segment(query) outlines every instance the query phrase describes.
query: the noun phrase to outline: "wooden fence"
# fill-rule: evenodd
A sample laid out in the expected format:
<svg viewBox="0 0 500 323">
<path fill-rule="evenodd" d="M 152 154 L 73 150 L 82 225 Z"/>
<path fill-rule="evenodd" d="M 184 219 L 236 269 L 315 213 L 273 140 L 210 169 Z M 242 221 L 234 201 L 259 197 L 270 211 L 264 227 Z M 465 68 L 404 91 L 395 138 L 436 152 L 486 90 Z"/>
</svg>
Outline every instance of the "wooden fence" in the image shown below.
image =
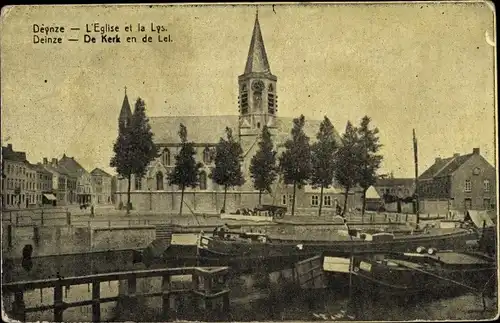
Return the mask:
<svg viewBox="0 0 500 323">
<path fill-rule="evenodd" d="M 15 282 L 1 285 L 4 295 L 14 294 L 14 299 L 11 316 L 16 319 L 26 322 L 26 313 L 50 310 L 54 310 L 54 322 L 63 322 L 63 312 L 69 308 L 92 305 L 92 322 L 101 322 L 101 303 L 113 302 L 124 300 L 135 300 L 139 297 L 149 297 L 162 296 L 162 316 L 166 321 L 171 313 L 171 298 L 180 294 L 190 294 L 202 302 L 197 302 L 198 306 L 203 306 L 207 315 L 211 315 L 214 310 L 213 305 L 215 300 L 220 302 L 222 312 L 227 313 L 229 309 L 229 294 L 228 283 L 229 267 L 186 267 L 182 268 L 167 268 L 121 272 L 107 273 L 76 277 L 47 279 L 43 280 Z M 26 307 L 23 294 L 31 289 L 54 288 L 54 304 L 32 307 Z M 71 286 L 82 284 L 92 284 L 92 299 L 67 303 L 63 301 L 63 289 Z M 128 291 L 125 295 L 120 295 L 112 297 L 100 297 L 100 282 L 127 281 Z M 162 277 L 162 292 L 137 293 L 137 278 Z M 189 287 L 174 288 L 170 276 L 191 275 L 191 283 Z"/>
</svg>

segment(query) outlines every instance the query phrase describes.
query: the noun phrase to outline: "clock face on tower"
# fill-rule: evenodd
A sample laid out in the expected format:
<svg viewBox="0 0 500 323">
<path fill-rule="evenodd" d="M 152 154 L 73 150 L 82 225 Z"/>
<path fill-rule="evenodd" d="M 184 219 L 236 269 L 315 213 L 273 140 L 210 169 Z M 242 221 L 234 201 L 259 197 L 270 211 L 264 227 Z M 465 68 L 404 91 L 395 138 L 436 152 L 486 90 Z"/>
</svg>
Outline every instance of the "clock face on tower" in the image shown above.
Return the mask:
<svg viewBox="0 0 500 323">
<path fill-rule="evenodd" d="M 264 84 L 262 80 L 257 80 L 252 83 L 252 89 L 257 92 L 261 92 L 264 88 Z"/>
</svg>

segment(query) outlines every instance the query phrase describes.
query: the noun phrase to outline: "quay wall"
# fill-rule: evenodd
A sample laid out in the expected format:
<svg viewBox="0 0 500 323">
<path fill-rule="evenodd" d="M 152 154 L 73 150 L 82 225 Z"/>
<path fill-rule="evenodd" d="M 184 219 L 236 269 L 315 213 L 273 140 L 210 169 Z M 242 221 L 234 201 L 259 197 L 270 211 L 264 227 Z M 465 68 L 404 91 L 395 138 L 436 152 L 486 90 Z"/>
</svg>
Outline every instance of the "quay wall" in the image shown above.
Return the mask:
<svg viewBox="0 0 500 323">
<path fill-rule="evenodd" d="M 139 249 L 145 247 L 154 240 L 156 235 L 154 226 L 142 226 L 99 228 L 90 227 L 58 226 L 51 227 L 45 226 L 14 226 L 4 225 L 2 228 L 2 252 L 4 257 L 13 258 L 22 258 L 22 254 L 23 248 L 27 245 L 31 245 L 33 249 L 32 257 L 101 251 L 125 249 Z"/>
<path fill-rule="evenodd" d="M 126 270 L 135 268 L 133 261 L 135 249 L 142 249 L 146 247 L 155 239 L 156 233 L 154 226 L 145 226 L 113 228 L 100 228 L 67 226 L 47 227 L 32 226 L 28 227 L 19 227 L 3 225 L 2 230 L 2 253 L 3 279 L 10 281 L 33 279 L 41 279 L 50 277 L 83 275 L 101 272 L 118 271 Z M 23 248 L 30 244 L 34 250 L 31 255 L 32 267 L 27 271 L 23 266 Z"/>
</svg>

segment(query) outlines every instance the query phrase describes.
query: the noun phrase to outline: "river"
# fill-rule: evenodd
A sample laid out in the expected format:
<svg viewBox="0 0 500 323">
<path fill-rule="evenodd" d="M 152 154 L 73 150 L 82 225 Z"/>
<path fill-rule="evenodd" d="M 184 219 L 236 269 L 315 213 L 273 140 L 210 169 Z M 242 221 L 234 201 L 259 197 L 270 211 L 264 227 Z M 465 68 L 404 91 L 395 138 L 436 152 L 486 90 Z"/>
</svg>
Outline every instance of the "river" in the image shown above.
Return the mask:
<svg viewBox="0 0 500 323">
<path fill-rule="evenodd" d="M 233 278 L 230 284 L 231 292 L 231 309 L 228 320 L 233 321 L 330 320 L 344 320 L 348 302 L 345 290 L 325 290 L 305 291 L 283 284 L 279 284 L 275 281 L 267 284 L 257 284 L 255 276 L 246 275 Z M 482 298 L 470 295 L 461 295 L 456 297 L 437 299 L 418 299 L 410 303 L 401 303 L 394 299 L 364 300 L 362 312 L 356 319 L 363 320 L 465 320 L 488 319 L 496 316 L 496 299 L 486 299 L 487 310 L 483 312 Z M 27 307 L 53 304 L 53 289 L 47 288 L 42 290 L 35 290 L 25 293 L 24 299 Z M 91 299 L 91 285 L 77 285 L 63 291 L 64 302 L 73 302 Z M 91 306 L 84 306 L 77 308 L 71 308 L 64 310 L 63 321 L 90 321 L 92 313 Z M 101 304 L 101 317 L 103 321 L 115 320 L 120 321 L 132 320 L 127 313 L 116 311 L 116 302 Z M 101 283 L 101 297 L 112 297 L 118 295 L 119 285 L 117 281 Z M 27 321 L 53 321 L 53 310 L 27 314 Z M 154 313 L 159 311 L 154 308 L 134 308 L 134 312 L 145 313 L 139 320 L 144 321 L 160 321 Z M 173 243 L 179 245 L 190 245 L 196 242 L 197 235 L 187 234 L 173 236 Z M 4 300 L 8 311 L 13 297 Z M 189 276 L 178 276 L 172 280 L 187 280 Z"/>
</svg>

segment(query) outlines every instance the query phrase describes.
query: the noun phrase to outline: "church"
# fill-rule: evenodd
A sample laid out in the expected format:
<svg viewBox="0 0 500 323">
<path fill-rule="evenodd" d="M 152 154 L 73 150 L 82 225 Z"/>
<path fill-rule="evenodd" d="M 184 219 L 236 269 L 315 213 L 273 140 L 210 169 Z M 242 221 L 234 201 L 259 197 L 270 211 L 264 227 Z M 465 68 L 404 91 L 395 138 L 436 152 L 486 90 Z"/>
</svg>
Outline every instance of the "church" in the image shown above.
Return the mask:
<svg viewBox="0 0 500 323">
<path fill-rule="evenodd" d="M 203 213 L 217 213 L 222 209 L 224 190 L 209 179 L 208 175 L 213 167 L 212 152 L 221 137 L 225 137 L 225 127 L 231 128 L 234 136 L 241 144 L 244 154 L 242 165 L 245 185 L 227 190 L 226 212 L 233 212 L 241 208 L 253 208 L 258 205 L 258 191 L 254 189 L 249 170 L 251 158 L 257 151 L 259 138 L 263 128 L 266 124 L 272 135 L 275 147 L 279 155 L 285 141 L 289 138 L 294 118 L 280 117 L 278 111 L 278 77 L 271 72 L 257 12 L 244 72 L 236 78 L 239 91 L 238 104 L 233 115 L 195 116 L 166 116 L 149 118 L 155 141 L 161 155 L 150 164 L 144 178 L 132 178 L 131 189 L 131 202 L 134 210 L 174 213 L 179 211 L 180 203 L 180 190 L 169 185 L 167 175 L 175 166 L 175 156 L 180 148 L 180 140 L 178 134 L 180 123 L 184 124 L 188 130 L 188 140 L 194 143 L 196 150 L 196 157 L 203 165 L 200 175 L 200 185 L 193 189 L 186 189 L 184 199 L 185 203 L 184 212 Z M 319 203 L 319 190 L 308 186 L 296 191 L 296 208 L 298 214 L 316 214 Z M 262 203 L 288 207 L 290 213 L 292 201 L 292 189 L 283 184 L 282 178 L 278 178 L 271 194 L 263 194 Z M 343 205 L 343 189 L 335 186 L 324 190 L 323 205 L 325 214 L 333 211 L 337 204 Z M 305 132 L 313 143 L 322 120 L 311 120 L 306 117 Z M 115 202 L 126 204 L 127 198 L 127 179 L 120 179 Z M 132 113 L 126 92 L 119 117 L 119 123 L 127 119 Z M 348 203 L 351 208 L 358 198 L 354 198 L 354 192 L 349 193 Z"/>
</svg>

